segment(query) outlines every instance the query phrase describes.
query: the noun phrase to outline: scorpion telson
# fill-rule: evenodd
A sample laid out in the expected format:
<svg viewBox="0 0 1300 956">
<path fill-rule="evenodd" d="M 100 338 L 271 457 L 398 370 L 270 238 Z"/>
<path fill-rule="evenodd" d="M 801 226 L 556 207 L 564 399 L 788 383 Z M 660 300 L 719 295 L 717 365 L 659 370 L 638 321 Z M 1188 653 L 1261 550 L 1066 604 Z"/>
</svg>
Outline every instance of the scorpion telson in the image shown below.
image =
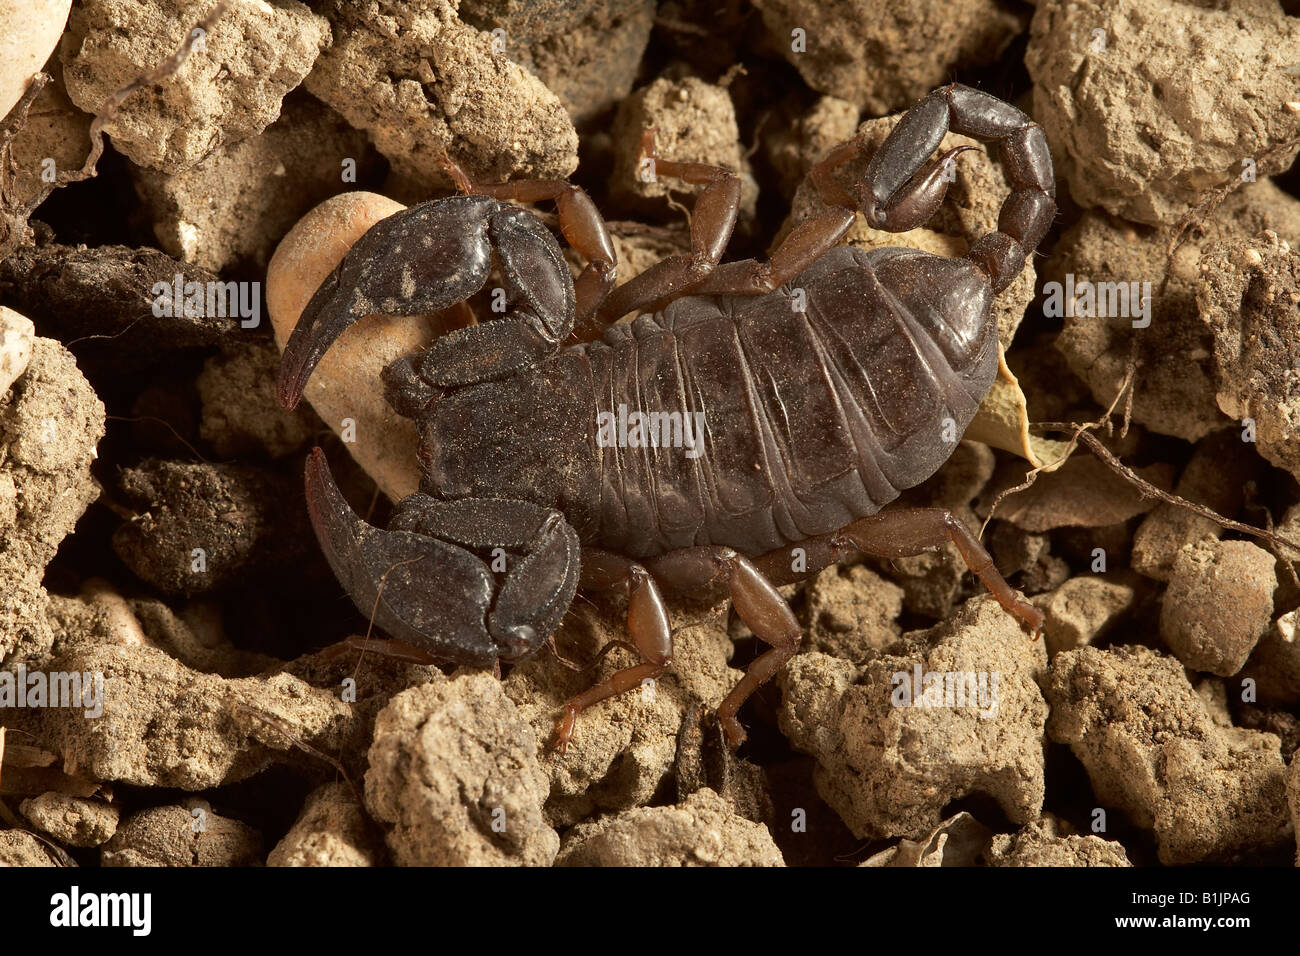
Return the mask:
<svg viewBox="0 0 1300 956">
<path fill-rule="evenodd" d="M 765 261 L 720 262 L 736 219 L 741 184 L 732 170 L 656 158 L 652 130 L 641 144 L 657 175 L 703 186 L 690 223 L 691 252 L 669 257 L 615 289 L 615 253 L 602 219 L 584 191 L 561 180 L 477 185 L 455 169 L 463 195 L 419 204 L 378 223 L 360 239 L 310 300 L 284 352 L 278 399 L 291 409 L 320 358 L 345 327 L 368 314 L 416 315 L 448 308 L 480 290 L 497 256 L 511 310 L 502 318 L 455 331 L 383 370 L 389 403 L 419 424 L 422 489 L 398 503 L 387 531 L 370 526 L 351 512 L 317 448 L 306 463 L 306 491 L 312 523 L 332 568 L 361 611 L 392 637 L 448 661 L 487 666 L 532 655 L 554 634 L 579 587 L 628 589 L 628 633 L 642 660 L 566 702 L 555 739 L 563 750 L 583 709 L 661 674 L 673 660 L 672 636 L 659 589 L 725 588 L 744 623 L 769 646 L 717 709 L 732 747 L 745 740 L 736 712 L 799 648 L 802 628 L 774 586 L 821 569 L 854 550 L 895 557 L 939 549 L 950 541 L 1005 609 L 1037 633 L 1043 615 L 1011 590 L 974 534 L 941 509 L 879 510 L 939 469 L 955 445 L 940 438 L 944 424 L 963 431 L 990 387 L 998 367 L 993 298 L 1014 279 L 1051 224 L 1055 211 L 1052 163 L 1042 130 L 1017 108 L 975 89 L 953 85 L 932 92 L 903 116 L 852 187 L 840 186 L 831 171 L 863 150 L 857 139 L 836 148 L 809 172 L 827 208 L 803 220 Z M 904 248 L 861 249 L 838 245 L 859 211 L 876 228 L 903 232 L 925 223 L 946 195 L 944 165 L 964 147 L 933 156 L 948 130 L 996 143 L 1010 186 L 995 232 L 978 239 L 963 258 L 948 259 Z M 701 422 L 698 456 L 660 442 L 627 447 L 597 441 L 597 420 L 621 407 Z M 588 263 L 575 282 L 550 231 L 516 202 L 556 201 L 562 234 Z M 796 546 L 807 558 L 798 576 L 791 569 Z M 493 571 L 492 555 L 507 555 L 505 571 Z"/>
</svg>

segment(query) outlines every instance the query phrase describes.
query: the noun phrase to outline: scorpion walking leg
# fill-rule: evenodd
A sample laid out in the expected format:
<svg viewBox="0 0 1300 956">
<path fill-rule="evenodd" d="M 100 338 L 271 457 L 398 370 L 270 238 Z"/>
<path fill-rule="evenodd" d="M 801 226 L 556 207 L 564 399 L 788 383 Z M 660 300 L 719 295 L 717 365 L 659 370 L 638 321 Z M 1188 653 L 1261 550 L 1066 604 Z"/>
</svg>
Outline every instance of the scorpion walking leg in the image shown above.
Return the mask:
<svg viewBox="0 0 1300 956">
<path fill-rule="evenodd" d="M 851 548 L 882 557 L 902 557 L 937 550 L 950 541 L 956 545 L 965 562 L 1006 610 L 1033 630 L 1036 638 L 1043 625 L 1044 614 L 1019 596 L 1008 584 L 995 567 L 991 556 L 965 524 L 947 510 L 934 508 L 914 508 L 883 512 L 857 520 L 832 535 L 830 539 L 838 552 Z"/>
<path fill-rule="evenodd" d="M 699 590 L 703 581 L 706 585 L 721 579 L 725 580 L 734 608 L 753 633 L 771 647 L 751 664 L 742 678 L 717 708 L 717 716 L 731 747 L 738 748 L 747 736 L 736 716 L 743 703 L 761 685 L 777 673 L 798 651 L 802 638 L 802 629 L 786 601 L 749 559 L 728 548 L 715 546 L 692 548 L 669 553 L 651 562 L 654 573 L 675 590 Z"/>
<path fill-rule="evenodd" d="M 584 557 L 583 584 L 610 586 L 620 577 L 626 584 L 629 595 L 627 626 L 633 645 L 643 659 L 643 663 L 619 670 L 606 680 L 571 698 L 565 703 L 563 713 L 556 726 L 555 745 L 561 752 L 565 751 L 574 729 L 576 718 L 581 711 L 601 701 L 637 688 L 645 681 L 653 680 L 662 674 L 672 661 L 673 641 L 666 610 L 656 583 L 643 566 L 602 552 L 588 552 Z M 587 567 L 588 561 L 597 565 L 595 576 Z"/>
<path fill-rule="evenodd" d="M 691 252 L 667 257 L 618 288 L 606 299 L 598 312 L 602 322 L 613 322 L 622 316 L 691 291 L 716 268 L 734 229 L 740 203 L 740 179 L 734 172 L 724 168 L 701 163 L 670 161 L 656 158 L 653 129 L 643 133 L 641 157 L 650 162 L 655 175 L 679 179 L 690 184 L 702 184 L 706 187 L 696 200 L 691 221 Z"/>
</svg>

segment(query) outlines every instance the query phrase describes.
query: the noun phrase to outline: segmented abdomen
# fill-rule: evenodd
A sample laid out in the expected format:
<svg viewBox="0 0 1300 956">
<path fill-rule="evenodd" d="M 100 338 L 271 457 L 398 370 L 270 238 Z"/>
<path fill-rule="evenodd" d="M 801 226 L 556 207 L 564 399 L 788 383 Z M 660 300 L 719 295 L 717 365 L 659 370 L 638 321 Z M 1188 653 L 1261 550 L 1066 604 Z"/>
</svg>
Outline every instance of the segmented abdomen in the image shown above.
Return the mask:
<svg viewBox="0 0 1300 956">
<path fill-rule="evenodd" d="M 586 347 L 593 375 L 597 414 L 616 426 L 599 448 L 601 481 L 597 539 L 603 546 L 638 558 L 699 544 L 725 544 L 751 556 L 823 534 L 880 509 L 905 489 L 926 480 L 948 457 L 996 373 L 996 337 L 987 282 L 968 262 L 899 249 L 861 250 L 838 246 L 786 288 L 761 298 L 683 298 L 660 313 L 612 329 L 603 342 Z M 636 445 L 633 429 L 619 429 L 634 413 L 655 414 L 656 431 L 674 422 L 701 424 L 695 447 Z"/>
</svg>

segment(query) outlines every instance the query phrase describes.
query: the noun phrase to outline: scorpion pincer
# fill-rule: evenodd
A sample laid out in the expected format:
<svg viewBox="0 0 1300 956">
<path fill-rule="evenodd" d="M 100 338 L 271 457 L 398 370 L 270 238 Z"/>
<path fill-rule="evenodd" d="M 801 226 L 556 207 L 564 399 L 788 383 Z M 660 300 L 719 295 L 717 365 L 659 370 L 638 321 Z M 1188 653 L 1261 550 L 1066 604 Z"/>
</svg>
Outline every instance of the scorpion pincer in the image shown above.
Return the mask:
<svg viewBox="0 0 1300 956">
<path fill-rule="evenodd" d="M 719 263 L 736 220 L 741 183 L 730 169 L 657 158 L 651 130 L 641 144 L 657 175 L 703 186 L 690 225 L 691 252 L 671 256 L 615 289 L 615 255 L 603 220 L 584 191 L 562 180 L 477 185 L 448 160 L 462 194 L 413 206 L 374 225 L 312 296 L 284 351 L 277 397 L 292 408 L 320 358 L 345 327 L 369 314 L 411 315 L 435 312 L 465 300 L 485 285 L 496 256 L 510 309 L 501 318 L 457 330 L 383 370 L 387 400 L 418 424 L 421 489 L 397 504 L 387 531 L 365 524 L 344 501 L 318 447 L 305 465 L 310 518 L 330 565 L 360 611 L 394 638 L 441 660 L 487 667 L 531 656 L 551 638 L 579 588 L 627 588 L 627 633 L 642 659 L 566 702 L 555 739 L 563 750 L 581 710 L 660 675 L 672 663 L 673 639 L 660 590 L 725 589 L 742 620 L 768 646 L 718 708 L 718 719 L 732 747 L 746 739 L 736 711 L 799 650 L 802 628 L 775 585 L 795 579 L 791 549 L 800 548 L 806 575 L 856 550 L 898 557 L 938 549 L 950 541 L 1005 609 L 1037 633 L 1043 615 L 1009 587 L 968 527 L 944 509 L 880 509 L 936 472 L 956 446 L 940 430 L 967 426 L 997 373 L 997 333 L 990 307 L 1048 231 L 1055 212 L 1053 167 L 1043 132 L 1025 113 L 982 91 L 950 84 L 911 107 L 872 157 L 861 180 L 845 188 L 831 172 L 864 149 L 857 138 L 834 149 L 808 173 L 826 208 L 799 223 L 767 260 Z M 995 230 L 957 259 L 901 248 L 862 249 L 838 245 L 859 211 L 873 227 L 898 232 L 920 226 L 938 209 L 947 189 L 944 167 L 964 146 L 934 156 L 948 130 L 997 144 L 1010 189 Z M 688 441 L 608 441 L 611 421 L 684 423 Z M 561 232 L 588 263 L 575 281 L 551 232 L 516 202 L 555 201 Z"/>
</svg>

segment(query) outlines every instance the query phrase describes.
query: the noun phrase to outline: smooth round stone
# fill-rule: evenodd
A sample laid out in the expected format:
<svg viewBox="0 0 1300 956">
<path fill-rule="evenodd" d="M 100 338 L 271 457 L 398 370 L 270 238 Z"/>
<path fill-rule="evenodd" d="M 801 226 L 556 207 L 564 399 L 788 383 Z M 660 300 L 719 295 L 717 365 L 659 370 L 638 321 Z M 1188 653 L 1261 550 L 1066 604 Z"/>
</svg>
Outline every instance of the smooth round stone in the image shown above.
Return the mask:
<svg viewBox="0 0 1300 956">
<path fill-rule="evenodd" d="M 429 318 L 372 315 L 355 322 L 331 346 L 306 384 L 304 396 L 324 422 L 344 440 L 345 447 L 388 497 L 396 501 L 418 490 L 417 433 L 414 422 L 397 414 L 385 401 L 380 371 L 393 360 L 427 346 L 435 335 Z M 266 284 L 267 303 L 276 341 L 282 351 L 306 304 L 351 247 L 372 225 L 406 207 L 381 195 L 358 190 L 329 198 L 308 212 L 281 241 L 269 263 Z"/>
<path fill-rule="evenodd" d="M 33 75 L 42 68 L 55 48 L 67 22 L 72 0 L 0 0 L 0 119 L 8 114 L 21 98 Z"/>
</svg>

